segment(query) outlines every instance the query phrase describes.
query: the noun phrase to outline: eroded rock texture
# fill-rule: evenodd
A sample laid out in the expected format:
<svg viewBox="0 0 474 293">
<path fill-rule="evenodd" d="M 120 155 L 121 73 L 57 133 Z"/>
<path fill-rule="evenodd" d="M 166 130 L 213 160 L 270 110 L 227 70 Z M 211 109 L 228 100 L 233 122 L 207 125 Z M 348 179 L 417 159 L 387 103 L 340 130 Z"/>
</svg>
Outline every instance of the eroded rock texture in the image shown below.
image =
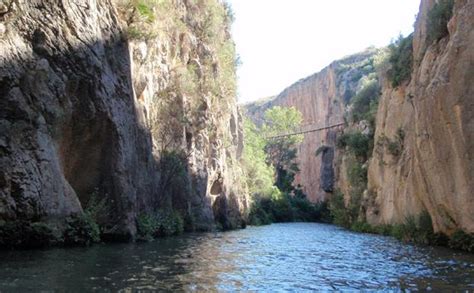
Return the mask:
<svg viewBox="0 0 474 293">
<path fill-rule="evenodd" d="M 237 163 L 242 149 L 241 118 L 235 103 L 235 98 L 224 83 L 211 90 L 203 86 L 203 80 L 221 78 L 223 66 L 218 49 L 204 37 L 208 34 L 232 45 L 227 26 L 203 28 L 200 23 L 210 8 L 187 1 L 169 1 L 168 13 L 177 14 L 182 23 L 155 27 L 154 35 L 132 39 L 122 1 L 98 0 L 20 0 L 4 2 L 0 18 L 0 220 L 61 221 L 69 215 L 81 213 L 95 189 L 113 210 L 106 217 L 107 234 L 131 237 L 136 233 L 135 221 L 138 214 L 172 206 L 193 220 L 194 229 L 212 229 L 216 221 L 224 228 L 240 227 L 245 220 L 247 197 L 237 181 L 240 173 Z M 160 163 L 164 152 L 184 152 L 186 164 L 185 186 L 163 189 L 165 171 Z M 196 74 L 185 84 L 182 77 L 191 71 Z"/>
<path fill-rule="evenodd" d="M 369 168 L 369 184 L 368 189 L 373 201 L 367 213 L 367 218 L 372 224 L 405 222 L 407 216 L 416 215 L 427 209 L 432 218 L 435 230 L 450 233 L 456 229 L 474 232 L 474 157 L 474 2 L 460 0 L 455 2 L 452 20 L 448 23 L 449 35 L 436 42 L 429 42 L 427 36 L 428 12 L 434 4 L 435 0 L 423 0 L 416 23 L 413 43 L 414 55 L 414 66 L 410 82 L 394 89 L 386 82 L 377 115 L 374 153 Z M 404 132 L 403 149 L 399 156 L 392 156 L 385 147 L 377 147 L 384 137 L 395 137 L 400 128 Z"/>
</svg>

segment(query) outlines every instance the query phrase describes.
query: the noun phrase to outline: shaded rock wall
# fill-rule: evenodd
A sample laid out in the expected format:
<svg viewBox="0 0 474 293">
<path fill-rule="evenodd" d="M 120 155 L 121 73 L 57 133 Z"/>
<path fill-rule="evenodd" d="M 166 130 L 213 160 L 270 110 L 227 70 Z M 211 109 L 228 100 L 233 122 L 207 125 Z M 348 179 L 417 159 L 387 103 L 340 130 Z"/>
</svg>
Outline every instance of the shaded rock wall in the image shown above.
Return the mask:
<svg viewBox="0 0 474 293">
<path fill-rule="evenodd" d="M 202 80 L 223 75 L 217 49 L 203 39 L 199 22 L 209 7 L 196 6 L 185 1 L 170 1 L 170 11 L 182 17 L 185 29 L 171 25 L 151 37 L 130 39 L 126 21 L 117 3 L 108 0 L 48 1 L 43 0 L 19 1 L 5 3 L 6 10 L 0 13 L 0 199 L 0 220 L 61 221 L 70 215 L 81 213 L 95 189 L 113 210 L 106 218 L 107 233 L 131 237 L 136 233 L 135 220 L 138 214 L 166 207 L 162 199 L 169 198 L 173 207 L 189 214 L 194 220 L 195 229 L 213 229 L 216 219 L 225 228 L 240 227 L 245 220 L 247 197 L 238 183 L 240 172 L 237 162 L 242 148 L 241 118 L 235 103 L 235 99 L 224 83 L 214 92 L 201 88 Z M 185 152 L 189 193 L 163 191 L 163 173 L 159 163 L 164 150 Z M 201 69 L 200 76 L 190 81 L 191 91 L 179 86 L 182 75 L 178 70 L 194 62 L 193 71 Z M 163 121 L 170 121 L 164 113 L 181 114 L 173 117 L 172 136 L 163 133 Z M 223 41 L 229 41 L 228 27 L 221 25 L 220 30 L 211 32 Z M 217 192 L 212 192 L 211 187 L 215 184 L 221 185 Z M 170 142 L 164 148 L 165 137 Z"/>
</svg>

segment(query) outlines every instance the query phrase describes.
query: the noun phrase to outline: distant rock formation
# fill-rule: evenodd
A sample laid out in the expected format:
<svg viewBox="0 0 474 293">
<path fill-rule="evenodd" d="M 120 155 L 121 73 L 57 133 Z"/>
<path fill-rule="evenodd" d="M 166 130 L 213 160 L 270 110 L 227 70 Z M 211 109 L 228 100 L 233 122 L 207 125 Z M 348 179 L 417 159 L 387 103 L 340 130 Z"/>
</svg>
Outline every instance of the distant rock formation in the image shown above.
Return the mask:
<svg viewBox="0 0 474 293">
<path fill-rule="evenodd" d="M 246 113 L 256 124 L 261 124 L 265 110 L 275 106 L 294 106 L 303 114 L 303 124 L 312 124 L 321 126 L 337 124 L 344 121 L 345 106 L 347 101 L 355 92 L 361 79 L 368 74 L 374 72 L 372 56 L 376 53 L 376 49 L 368 49 L 367 51 L 347 57 L 333 63 L 319 72 L 297 82 L 286 89 L 277 96 L 266 101 L 259 101 L 244 105 Z M 298 146 L 298 164 L 300 171 L 296 177 L 295 184 L 301 184 L 309 199 L 314 202 L 326 200 L 332 191 L 335 180 L 334 165 L 334 150 L 338 128 L 334 128 L 305 134 L 304 141 Z M 328 151 L 319 156 L 315 155 L 317 148 L 329 145 Z"/>
</svg>

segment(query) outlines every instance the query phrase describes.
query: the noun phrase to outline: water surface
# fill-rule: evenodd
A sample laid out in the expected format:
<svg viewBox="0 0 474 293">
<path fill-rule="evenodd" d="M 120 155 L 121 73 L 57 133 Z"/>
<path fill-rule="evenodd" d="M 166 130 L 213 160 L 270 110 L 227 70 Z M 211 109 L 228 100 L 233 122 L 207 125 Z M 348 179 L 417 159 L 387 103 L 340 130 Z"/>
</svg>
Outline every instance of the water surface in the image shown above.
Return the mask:
<svg viewBox="0 0 474 293">
<path fill-rule="evenodd" d="M 294 291 L 317 290 L 390 290 L 411 289 L 441 291 L 474 290 L 474 255 L 440 248 L 418 247 L 401 243 L 390 237 L 353 233 L 331 225 L 307 223 L 291 223 L 272 225 L 222 233 L 187 234 L 182 236 L 157 240 L 151 243 L 98 245 L 88 248 L 55 249 L 40 251 L 22 251 L 0 252 L 0 291 L 50 290 L 63 292 L 106 291 L 129 291 L 139 289 L 183 291 Z"/>
</svg>

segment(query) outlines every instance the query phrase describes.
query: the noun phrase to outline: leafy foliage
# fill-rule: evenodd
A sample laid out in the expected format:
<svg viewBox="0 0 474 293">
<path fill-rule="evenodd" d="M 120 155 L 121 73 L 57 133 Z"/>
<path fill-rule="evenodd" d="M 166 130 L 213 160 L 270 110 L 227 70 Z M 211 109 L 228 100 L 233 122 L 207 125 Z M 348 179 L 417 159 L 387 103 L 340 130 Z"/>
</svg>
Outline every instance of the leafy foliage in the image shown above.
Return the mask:
<svg viewBox="0 0 474 293">
<path fill-rule="evenodd" d="M 274 181 L 275 171 L 271 166 L 267 164 L 267 156 L 264 150 L 266 142 L 257 128 L 249 119 L 244 119 L 244 130 L 245 146 L 243 151 L 242 162 L 245 175 L 245 179 L 251 195 L 254 196 L 269 196 L 272 194 L 274 187 Z"/>
<path fill-rule="evenodd" d="M 181 151 L 172 150 L 172 151 L 164 150 L 161 155 L 158 166 L 160 171 L 160 193 L 161 197 L 159 198 L 160 202 L 157 203 L 157 206 L 172 206 L 172 199 L 185 199 L 190 191 L 189 180 L 187 168 L 187 157 L 185 153 Z"/>
<path fill-rule="evenodd" d="M 300 193 L 296 196 L 281 192 L 275 188 L 271 197 L 261 198 L 254 202 L 249 217 L 251 225 L 262 225 L 269 224 L 273 222 L 291 222 L 295 221 L 312 222 L 329 222 L 330 220 L 328 208 L 326 203 L 320 203 L 314 204 L 309 201 L 304 194 Z"/>
<path fill-rule="evenodd" d="M 473 233 L 469 234 L 461 230 L 457 230 L 452 236 L 448 244 L 450 248 L 467 251 L 470 252 L 474 252 L 474 235 Z"/>
<path fill-rule="evenodd" d="M 377 79 L 369 80 L 355 96 L 351 101 L 352 105 L 352 111 L 351 109 L 352 117 L 352 121 L 357 122 L 363 120 L 367 120 L 374 124 L 375 116 L 378 104 L 378 100 L 380 96 L 380 87 Z"/>
<path fill-rule="evenodd" d="M 133 5 L 134 5 L 139 15 L 145 19 L 147 21 L 154 21 L 155 17 L 152 6 L 152 3 L 149 1 L 140 0 L 136 1 L 133 1 Z"/>
<path fill-rule="evenodd" d="M 181 234 L 184 230 L 184 221 L 179 212 L 175 211 L 169 211 L 161 210 L 157 213 L 152 215 L 148 214 L 142 214 L 137 217 L 136 223 L 137 225 L 138 239 L 144 241 L 149 241 L 156 237 L 163 237 Z"/>
<path fill-rule="evenodd" d="M 178 211 L 162 211 L 157 215 L 158 226 L 159 228 L 157 232 L 157 236 L 167 236 L 178 235 L 184 232 L 184 222 L 181 216 Z"/>
<path fill-rule="evenodd" d="M 391 82 L 393 87 L 397 87 L 405 81 L 410 79 L 413 65 L 413 35 L 410 35 L 404 39 L 401 35 L 393 44 L 389 45 L 390 55 L 389 60 L 391 68 L 388 72 L 388 76 Z"/>
<path fill-rule="evenodd" d="M 139 240 L 148 241 L 152 240 L 155 234 L 159 227 L 158 221 L 153 217 L 147 214 L 141 214 L 137 217 L 136 221 L 137 227 L 137 235 Z"/>
<path fill-rule="evenodd" d="M 331 197 L 329 201 L 329 209 L 332 221 L 335 224 L 344 227 L 348 229 L 355 225 L 360 225 L 359 214 L 361 206 L 361 198 L 363 189 L 353 187 L 351 191 L 351 195 L 347 204 L 346 203 L 344 198 L 344 194 L 340 191 L 336 191 Z"/>
<path fill-rule="evenodd" d="M 270 224 L 274 221 L 272 213 L 272 202 L 271 197 L 258 197 L 253 199 L 253 203 L 250 210 L 249 217 L 249 224 L 257 226 Z"/>
<path fill-rule="evenodd" d="M 402 152 L 404 147 L 404 143 L 405 133 L 402 127 L 398 127 L 396 135 L 392 140 L 384 135 L 382 135 L 377 144 L 380 146 L 386 146 L 389 153 L 393 156 L 397 158 L 400 156 Z"/>
<path fill-rule="evenodd" d="M 302 142 L 304 135 L 297 135 L 278 137 L 273 137 L 285 133 L 291 133 L 298 129 L 302 122 L 302 115 L 295 107 L 282 107 L 276 106 L 267 110 L 264 115 L 264 123 L 262 127 L 262 133 L 267 137 L 265 147 L 265 151 L 268 157 L 268 163 L 275 167 L 277 176 L 276 185 L 283 191 L 290 192 L 293 180 L 295 175 L 299 170 L 295 161 L 297 153 L 296 145 Z"/>
<path fill-rule="evenodd" d="M 452 16 L 454 3 L 454 0 L 440 0 L 435 3 L 433 7 L 428 14 L 428 29 L 427 34 L 429 42 L 437 41 L 445 36 L 449 33 L 447 25 Z"/>
<path fill-rule="evenodd" d="M 64 241 L 66 245 L 83 245 L 88 246 L 101 240 L 101 228 L 99 224 L 101 218 L 107 218 L 110 211 L 110 209 L 106 201 L 106 197 L 100 193 L 98 189 L 95 189 L 90 196 L 82 214 L 74 215 L 70 217 L 66 220 L 66 228 L 64 234 Z"/>
<path fill-rule="evenodd" d="M 64 240 L 66 245 L 83 245 L 88 246 L 92 244 L 100 241 L 100 230 L 99 226 L 95 221 L 90 214 L 84 213 L 85 214 L 72 216 L 67 219 L 66 225 L 66 229 L 64 233 Z"/>
<path fill-rule="evenodd" d="M 432 244 L 436 245 L 441 244 L 447 244 L 447 240 L 442 240 L 447 237 L 443 234 L 433 232 L 432 221 L 431 217 L 427 211 L 424 211 L 416 217 L 412 216 L 406 218 L 405 222 L 404 224 L 372 226 L 364 221 L 355 221 L 350 227 L 350 229 L 357 232 L 379 234 L 394 237 L 402 241 L 425 245 Z"/>
<path fill-rule="evenodd" d="M 243 160 L 244 171 L 246 175 L 246 181 L 253 198 L 249 218 L 251 225 L 261 225 L 276 222 L 303 221 L 319 221 L 328 220 L 329 217 L 326 204 L 313 204 L 307 199 L 300 186 L 294 187 L 293 183 L 298 167 L 295 162 L 296 154 L 296 145 L 302 141 L 303 136 L 299 135 L 274 138 L 270 137 L 283 133 L 291 132 L 299 128 L 303 116 L 294 108 L 272 107 L 265 112 L 265 119 L 261 131 L 252 123 L 248 120 L 244 121 L 245 141 Z"/>
<path fill-rule="evenodd" d="M 331 197 L 329 201 L 329 209 L 332 220 L 333 223 L 340 226 L 347 228 L 349 228 L 351 224 L 350 216 L 348 212 L 348 209 L 346 209 L 344 198 L 344 194 L 340 191 L 336 191 Z"/>
<path fill-rule="evenodd" d="M 349 151 L 359 158 L 366 160 L 369 155 L 370 151 L 370 142 L 371 138 L 367 135 L 366 135 L 359 131 L 353 131 L 351 132 L 345 133 L 338 137 L 336 144 L 338 148 L 342 148 L 347 147 Z"/>
<path fill-rule="evenodd" d="M 60 235 L 58 235 L 55 228 L 49 224 L 42 222 L 31 222 L 18 220 L 8 222 L 0 221 L 0 247 L 7 248 L 38 248 L 50 246 L 62 242 Z"/>
</svg>

